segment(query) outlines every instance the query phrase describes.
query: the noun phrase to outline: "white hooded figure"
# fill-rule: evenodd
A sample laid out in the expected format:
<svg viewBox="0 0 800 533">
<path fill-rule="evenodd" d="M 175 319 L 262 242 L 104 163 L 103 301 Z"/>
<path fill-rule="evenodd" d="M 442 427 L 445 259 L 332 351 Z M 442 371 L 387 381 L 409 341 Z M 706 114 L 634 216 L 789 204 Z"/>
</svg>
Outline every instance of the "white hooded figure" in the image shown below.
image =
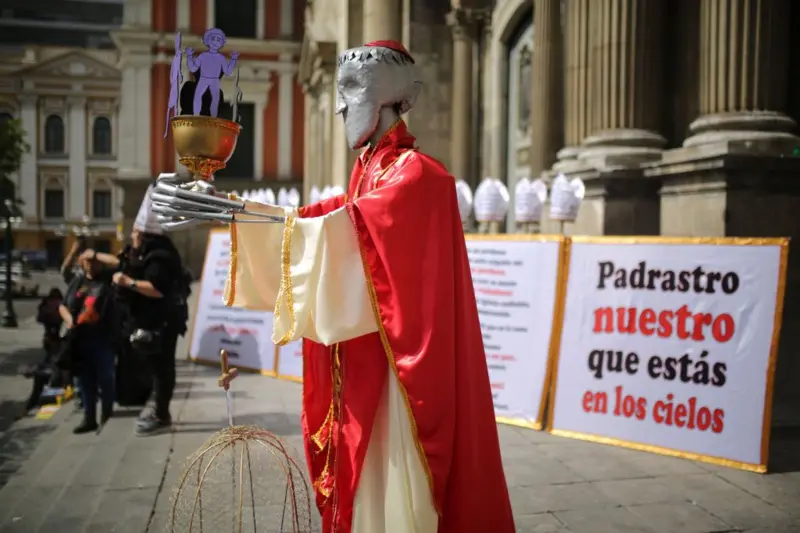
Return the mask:
<svg viewBox="0 0 800 533">
<path fill-rule="evenodd" d="M 288 194 L 287 190 L 283 187 L 281 187 L 278 192 L 277 199 L 277 203 L 278 205 L 283 207 L 288 205 Z"/>
<path fill-rule="evenodd" d="M 154 186 L 151 184 L 147 189 L 134 222 L 133 228 L 141 232 L 155 235 L 159 235 L 163 234 L 163 229 L 157 218 L 157 214 L 152 211 L 153 203 L 151 196 Z"/>
<path fill-rule="evenodd" d="M 344 190 L 340 185 L 335 185 L 331 187 L 330 192 L 330 196 L 333 197 L 338 196 L 344 194 Z"/>
<path fill-rule="evenodd" d="M 307 204 L 310 205 L 319 202 L 322 198 L 321 192 L 317 186 L 313 185 L 310 189 L 309 196 Z"/>
<path fill-rule="evenodd" d="M 484 233 L 498 233 L 500 229 L 500 225 L 507 215 L 509 206 L 509 194 L 505 184 L 496 178 L 486 177 L 479 185 L 475 192 L 474 203 L 475 216 L 480 224 L 479 232 Z"/>
<path fill-rule="evenodd" d="M 300 195 L 297 189 L 293 187 L 288 191 L 287 196 L 287 201 L 288 205 L 295 208 L 299 207 L 300 203 Z"/>
<path fill-rule="evenodd" d="M 551 189 L 550 219 L 563 222 L 574 222 L 578 215 L 580 205 L 585 194 L 585 187 L 581 178 L 575 178 L 570 181 L 563 174 L 559 174 L 553 181 Z"/>
<path fill-rule="evenodd" d="M 462 223 L 465 229 L 468 227 L 469 222 L 469 218 L 472 212 L 473 204 L 473 194 L 468 184 L 462 179 L 456 181 L 455 185 L 459 212 Z"/>
<path fill-rule="evenodd" d="M 263 199 L 264 197 L 263 203 L 274 205 L 276 204 L 276 198 L 274 193 L 272 189 L 262 189 L 263 193 Z"/>
<path fill-rule="evenodd" d="M 515 189 L 515 197 L 514 201 L 515 219 L 518 225 L 518 229 L 525 233 L 535 232 L 540 221 L 543 207 L 547 197 L 547 187 L 541 179 L 531 180 L 526 177 L 519 181 Z"/>
<path fill-rule="evenodd" d="M 320 200 L 325 200 L 331 197 L 331 187 L 327 184 L 322 190 L 320 193 Z"/>
</svg>

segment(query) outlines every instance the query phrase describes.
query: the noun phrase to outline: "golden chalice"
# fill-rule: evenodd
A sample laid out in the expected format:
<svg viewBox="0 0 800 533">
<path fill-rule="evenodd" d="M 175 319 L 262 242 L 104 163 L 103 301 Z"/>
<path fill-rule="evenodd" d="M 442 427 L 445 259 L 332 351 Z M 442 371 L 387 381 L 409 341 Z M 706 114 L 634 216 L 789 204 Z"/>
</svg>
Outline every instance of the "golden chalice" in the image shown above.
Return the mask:
<svg viewBox="0 0 800 533">
<path fill-rule="evenodd" d="M 226 119 L 208 116 L 181 115 L 171 118 L 174 146 L 179 158 L 180 163 L 188 169 L 193 175 L 195 180 L 212 181 L 214 174 L 225 167 L 227 162 L 233 154 L 241 128 L 240 124 Z"/>
</svg>

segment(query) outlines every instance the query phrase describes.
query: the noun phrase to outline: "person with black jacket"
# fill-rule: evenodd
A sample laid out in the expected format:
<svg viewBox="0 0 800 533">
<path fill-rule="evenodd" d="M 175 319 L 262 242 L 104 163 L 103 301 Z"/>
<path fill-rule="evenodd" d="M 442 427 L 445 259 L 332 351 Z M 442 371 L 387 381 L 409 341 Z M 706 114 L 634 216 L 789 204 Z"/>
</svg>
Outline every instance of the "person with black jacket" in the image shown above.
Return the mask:
<svg viewBox="0 0 800 533">
<path fill-rule="evenodd" d="M 136 356 L 147 361 L 151 373 L 154 408 L 145 407 L 137 422 L 137 434 L 141 436 L 154 434 L 170 428 L 172 423 L 170 404 L 174 391 L 176 379 L 175 352 L 178 338 L 186 332 L 184 313 L 178 307 L 181 297 L 180 290 L 184 272 L 180 255 L 169 237 L 163 234 L 154 214 L 150 210 L 149 187 L 135 222 L 130 244 L 120 256 L 98 253 L 98 259 L 117 270 L 113 276 L 113 282 L 119 289 L 120 298 L 125 303 L 130 322 L 126 329 L 130 349 Z M 84 254 L 95 253 L 89 249 Z"/>
<path fill-rule="evenodd" d="M 85 255 L 78 260 L 83 271 L 72 278 L 63 302 L 59 307 L 59 313 L 68 331 L 59 363 L 62 369 L 77 373 L 80 377 L 82 402 L 84 414 L 82 422 L 73 431 L 77 434 L 92 432 L 105 424 L 112 415 L 115 396 L 115 319 L 113 293 L 111 286 L 112 272 L 106 268 L 92 255 Z M 98 391 L 101 403 L 101 418 L 99 427 L 96 414 Z"/>
</svg>

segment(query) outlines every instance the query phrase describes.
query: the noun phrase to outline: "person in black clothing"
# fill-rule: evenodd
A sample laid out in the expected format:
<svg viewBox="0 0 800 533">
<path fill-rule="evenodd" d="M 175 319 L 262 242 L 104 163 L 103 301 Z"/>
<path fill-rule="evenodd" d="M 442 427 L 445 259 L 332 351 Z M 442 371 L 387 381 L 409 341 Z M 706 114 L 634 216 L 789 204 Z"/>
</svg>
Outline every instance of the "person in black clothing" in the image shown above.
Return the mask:
<svg viewBox="0 0 800 533">
<path fill-rule="evenodd" d="M 42 299 L 37 310 L 36 320 L 44 327 L 43 340 L 43 346 L 47 354 L 52 356 L 58 349 L 60 337 L 60 331 L 62 323 L 62 319 L 59 313 L 59 307 L 63 300 L 63 293 L 57 288 L 52 288 L 46 297 Z"/>
<path fill-rule="evenodd" d="M 73 431 L 78 435 L 99 429 L 96 414 L 98 391 L 101 404 L 101 425 L 105 424 L 112 415 L 115 396 L 114 384 L 115 354 L 114 345 L 116 332 L 113 305 L 113 294 L 111 286 L 111 271 L 107 269 L 92 255 L 82 256 L 79 263 L 83 270 L 70 281 L 64 301 L 58 308 L 67 330 L 66 349 L 70 352 L 66 357 L 62 355 L 61 365 L 80 375 L 84 420 Z M 63 359 L 70 359 L 66 365 Z"/>
<path fill-rule="evenodd" d="M 41 300 L 37 310 L 36 321 L 44 326 L 43 341 L 43 347 L 46 355 L 42 361 L 34 365 L 25 365 L 20 369 L 23 376 L 33 380 L 32 389 L 23 411 L 18 418 L 22 418 L 40 405 L 42 393 L 47 385 L 54 387 L 62 387 L 68 383 L 68 374 L 57 367 L 55 363 L 55 359 L 59 352 L 60 344 L 60 330 L 63 321 L 60 314 L 60 306 L 63 300 L 63 293 L 57 288 L 52 288 L 46 297 Z"/>
<path fill-rule="evenodd" d="M 130 321 L 126 329 L 130 350 L 137 356 L 148 361 L 151 373 L 154 408 L 145 407 L 137 422 L 137 434 L 142 436 L 156 433 L 171 428 L 172 420 L 169 408 L 176 382 L 175 352 L 178 338 L 186 332 L 186 312 L 181 309 L 180 300 L 184 271 L 179 253 L 170 239 L 162 233 L 154 214 L 150 212 L 149 189 L 135 222 L 130 244 L 120 256 L 96 254 L 100 260 L 117 270 L 113 276 L 113 281 L 119 289 L 119 295 L 125 303 Z"/>
</svg>

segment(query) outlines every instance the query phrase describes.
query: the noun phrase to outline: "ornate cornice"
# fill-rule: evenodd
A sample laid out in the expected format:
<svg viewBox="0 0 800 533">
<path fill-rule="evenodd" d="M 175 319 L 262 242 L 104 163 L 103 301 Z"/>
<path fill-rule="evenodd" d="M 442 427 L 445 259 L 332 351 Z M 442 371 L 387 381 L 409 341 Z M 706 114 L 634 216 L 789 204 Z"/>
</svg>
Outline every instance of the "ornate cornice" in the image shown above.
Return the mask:
<svg viewBox="0 0 800 533">
<path fill-rule="evenodd" d="M 451 27 L 454 39 L 468 39 L 473 40 L 477 38 L 481 29 L 485 27 L 491 19 L 491 12 L 485 9 L 462 8 L 458 7 L 451 10 L 446 17 L 447 24 Z"/>
</svg>

